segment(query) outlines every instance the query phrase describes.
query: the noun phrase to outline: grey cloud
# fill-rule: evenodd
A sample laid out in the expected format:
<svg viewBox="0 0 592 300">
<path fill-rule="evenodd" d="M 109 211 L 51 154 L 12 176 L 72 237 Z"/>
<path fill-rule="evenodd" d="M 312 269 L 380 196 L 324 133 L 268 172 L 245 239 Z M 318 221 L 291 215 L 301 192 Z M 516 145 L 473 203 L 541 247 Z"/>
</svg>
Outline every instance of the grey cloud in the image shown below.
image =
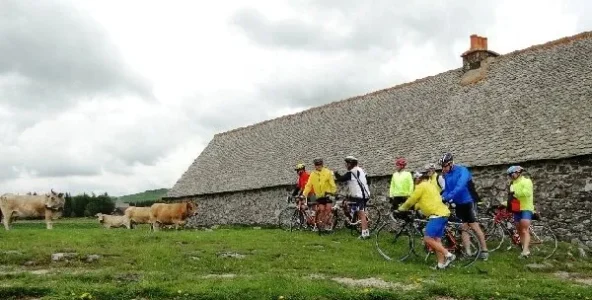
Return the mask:
<svg viewBox="0 0 592 300">
<path fill-rule="evenodd" d="M 3 103 L 20 107 L 48 109 L 66 106 L 80 97 L 87 97 L 95 95 L 111 95 L 134 94 L 147 99 L 153 99 L 151 83 L 126 67 L 117 49 L 110 41 L 100 26 L 88 15 L 76 9 L 71 3 L 64 1 L 31 1 L 8 0 L 0 2 L 0 76 L 17 75 L 25 79 L 19 84 L 13 84 L 10 89 L 4 89 L 0 93 Z"/>
<path fill-rule="evenodd" d="M 445 51 L 452 51 L 449 46 L 457 39 L 467 39 L 470 34 L 483 32 L 494 20 L 494 2 L 452 1 L 442 4 L 432 1 L 404 1 L 382 0 L 369 2 L 348 0 L 342 1 L 331 0 L 329 1 L 312 1 L 293 3 L 299 10 L 314 20 L 312 24 L 296 19 L 271 21 L 255 9 L 245 8 L 238 11 L 231 20 L 232 24 L 239 27 L 254 42 L 264 46 L 315 51 L 349 51 L 360 52 L 378 49 L 394 52 L 400 47 L 404 45 L 434 42 Z M 323 24 L 334 18 L 342 19 L 342 25 L 351 26 L 351 32 L 345 36 L 324 29 Z"/>
</svg>

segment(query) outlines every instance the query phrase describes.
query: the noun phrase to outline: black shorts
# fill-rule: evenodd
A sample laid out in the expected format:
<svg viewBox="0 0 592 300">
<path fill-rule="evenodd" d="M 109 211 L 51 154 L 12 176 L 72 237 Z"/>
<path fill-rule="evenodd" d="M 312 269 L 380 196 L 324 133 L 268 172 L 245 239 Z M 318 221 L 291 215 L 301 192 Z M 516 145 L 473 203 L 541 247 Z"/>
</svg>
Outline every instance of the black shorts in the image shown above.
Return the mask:
<svg viewBox="0 0 592 300">
<path fill-rule="evenodd" d="M 355 212 L 362 210 L 363 212 L 366 208 L 366 204 L 367 206 L 368 199 L 366 199 L 355 197 L 348 197 L 347 200 L 349 206 L 352 211 L 357 211 Z"/>
<path fill-rule="evenodd" d="M 477 221 L 475 213 L 474 206 L 473 202 L 469 202 L 471 203 L 458 204 L 455 206 L 455 210 L 457 218 L 460 219 L 462 223 L 476 223 Z"/>
<path fill-rule="evenodd" d="M 316 203 L 320 205 L 324 205 L 330 203 L 332 203 L 332 200 L 325 196 L 326 197 L 321 197 L 316 199 Z"/>
</svg>

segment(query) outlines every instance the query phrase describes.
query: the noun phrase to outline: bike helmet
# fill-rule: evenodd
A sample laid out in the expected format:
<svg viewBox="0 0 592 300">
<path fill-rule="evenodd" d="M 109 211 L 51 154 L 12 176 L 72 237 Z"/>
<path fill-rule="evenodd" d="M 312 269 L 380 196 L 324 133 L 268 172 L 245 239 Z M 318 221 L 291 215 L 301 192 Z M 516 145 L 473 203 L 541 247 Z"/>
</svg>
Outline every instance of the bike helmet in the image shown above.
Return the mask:
<svg viewBox="0 0 592 300">
<path fill-rule="evenodd" d="M 396 165 L 399 166 L 403 166 L 403 167 L 407 165 L 407 162 L 405 158 L 398 158 L 395 162 Z"/>
<path fill-rule="evenodd" d="M 358 162 L 357 158 L 354 158 L 356 157 L 350 155 L 350 156 L 345 157 L 345 159 L 344 159 L 346 163 L 356 163 Z"/>
<path fill-rule="evenodd" d="M 444 153 L 439 160 L 439 164 L 442 166 L 444 166 L 452 162 L 453 162 L 453 157 L 452 153 L 446 152 L 448 153 Z"/>
<path fill-rule="evenodd" d="M 434 170 L 436 169 L 436 165 L 434 163 L 431 163 L 427 164 L 423 167 L 427 170 Z"/>
<path fill-rule="evenodd" d="M 315 166 L 322 165 L 323 165 L 323 159 L 321 158 L 315 158 L 313 161 L 313 163 Z"/>
<path fill-rule="evenodd" d="M 520 173 L 524 171 L 524 169 L 520 166 L 512 166 L 508 168 L 506 173 L 508 174 L 506 175 L 510 175 L 514 173 L 518 172 Z"/>
<path fill-rule="evenodd" d="M 296 165 L 295 171 L 303 170 L 305 169 L 305 165 L 301 163 L 300 163 Z"/>
<path fill-rule="evenodd" d="M 419 169 L 413 172 L 413 178 L 416 179 L 423 177 L 427 177 L 428 175 L 428 170 L 426 169 Z"/>
</svg>

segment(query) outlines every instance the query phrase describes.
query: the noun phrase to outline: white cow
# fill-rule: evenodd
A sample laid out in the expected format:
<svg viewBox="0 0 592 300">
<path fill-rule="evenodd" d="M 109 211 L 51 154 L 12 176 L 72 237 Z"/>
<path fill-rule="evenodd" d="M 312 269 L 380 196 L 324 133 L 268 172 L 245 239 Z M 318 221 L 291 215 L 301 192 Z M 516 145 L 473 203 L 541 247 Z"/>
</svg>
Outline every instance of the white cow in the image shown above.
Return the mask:
<svg viewBox="0 0 592 300">
<path fill-rule="evenodd" d="M 131 229 L 131 223 L 129 217 L 125 215 L 121 216 L 103 214 L 101 213 L 96 213 L 98 214 L 94 215 L 98 217 L 99 224 L 100 222 L 105 228 L 109 229 L 112 227 L 116 228 L 121 227 L 126 227 L 127 229 Z"/>
<path fill-rule="evenodd" d="M 47 229 L 53 229 L 52 220 L 61 217 L 65 201 L 64 194 L 54 192 L 52 188 L 51 193 L 39 195 L 17 195 L 8 193 L 0 196 L 0 211 L 2 215 L 3 223 L 6 230 L 10 230 L 10 224 L 13 219 L 18 217 L 23 218 L 30 218 L 45 217 Z"/>
</svg>

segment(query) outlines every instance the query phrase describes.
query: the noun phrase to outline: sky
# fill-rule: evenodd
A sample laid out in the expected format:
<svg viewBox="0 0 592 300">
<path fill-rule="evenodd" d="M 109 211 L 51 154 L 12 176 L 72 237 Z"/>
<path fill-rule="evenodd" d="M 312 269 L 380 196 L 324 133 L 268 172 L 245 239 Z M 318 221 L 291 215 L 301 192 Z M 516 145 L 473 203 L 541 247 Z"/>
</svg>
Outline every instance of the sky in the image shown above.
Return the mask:
<svg viewBox="0 0 592 300">
<path fill-rule="evenodd" d="M 592 1 L 564 1 L 378 0 L 374 1 L 334 0 L 207 1 L 57 0 L 1 0 L 0 5 L 0 193 L 18 193 L 55 191 L 108 193 L 115 196 L 172 186 L 211 140 L 214 134 L 458 68 L 463 64 L 460 54 L 469 48 L 469 36 L 474 33 L 488 38 L 489 49 L 502 54 L 592 29 L 592 18 L 586 18 L 586 11 L 592 11 Z"/>
</svg>

